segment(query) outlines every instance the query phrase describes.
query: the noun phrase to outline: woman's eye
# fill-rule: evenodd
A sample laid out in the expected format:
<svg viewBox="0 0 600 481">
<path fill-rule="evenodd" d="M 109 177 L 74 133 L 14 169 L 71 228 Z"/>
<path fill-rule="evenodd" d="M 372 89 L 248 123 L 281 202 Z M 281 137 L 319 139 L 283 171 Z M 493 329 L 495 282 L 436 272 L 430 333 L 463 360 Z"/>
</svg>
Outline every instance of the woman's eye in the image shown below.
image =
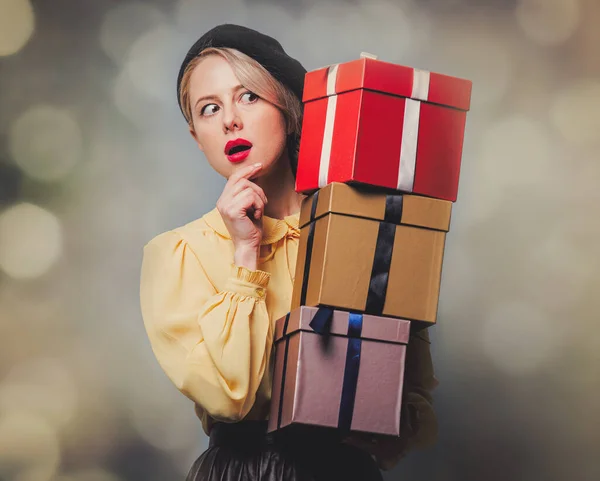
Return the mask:
<svg viewBox="0 0 600 481">
<path fill-rule="evenodd" d="M 259 97 L 255 94 L 252 92 L 246 92 L 241 97 L 244 102 L 251 103 L 256 101 Z"/>
<path fill-rule="evenodd" d="M 217 112 L 218 106 L 215 104 L 207 104 L 201 109 L 200 114 L 201 115 L 211 115 Z"/>
</svg>

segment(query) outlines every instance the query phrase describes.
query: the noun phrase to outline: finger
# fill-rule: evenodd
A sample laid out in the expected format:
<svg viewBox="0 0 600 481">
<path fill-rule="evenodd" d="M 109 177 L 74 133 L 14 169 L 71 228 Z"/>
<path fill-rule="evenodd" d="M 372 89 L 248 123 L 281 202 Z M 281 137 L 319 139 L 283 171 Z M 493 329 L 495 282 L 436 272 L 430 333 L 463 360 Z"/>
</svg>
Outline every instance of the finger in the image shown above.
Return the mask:
<svg viewBox="0 0 600 481">
<path fill-rule="evenodd" d="M 262 198 L 264 203 L 268 203 L 267 198 L 262 188 L 253 182 L 249 180 L 245 179 L 241 179 L 232 187 L 231 194 L 233 197 L 243 190 L 249 188 L 253 190 Z"/>
<path fill-rule="evenodd" d="M 246 210 L 250 207 L 253 200 L 253 195 L 259 195 L 249 186 L 240 188 L 242 189 L 237 192 L 224 192 L 218 201 L 217 206 L 220 212 L 228 217 L 233 218 L 243 213 L 246 216 Z"/>
<path fill-rule="evenodd" d="M 249 209 L 253 209 L 256 213 L 257 210 L 261 216 L 264 211 L 264 203 L 262 199 L 254 190 L 250 189 L 246 189 L 241 192 L 234 198 L 233 202 L 235 206 L 234 210 L 238 212 L 243 211 L 248 212 Z"/>
<path fill-rule="evenodd" d="M 228 183 L 235 183 L 239 180 L 243 178 L 248 178 L 256 172 L 261 168 L 262 168 L 262 164 L 258 163 L 253 164 L 240 169 L 232 174 L 228 179 Z"/>
<path fill-rule="evenodd" d="M 264 191 L 262 188 L 253 182 L 249 180 L 246 180 L 245 183 L 247 183 L 249 187 L 253 189 L 262 199 L 265 205 L 269 202 Z"/>
<path fill-rule="evenodd" d="M 243 179 L 247 179 L 257 172 L 262 168 L 262 164 L 254 164 L 254 165 L 245 167 L 244 169 L 241 169 L 230 176 L 223 190 L 222 195 L 222 199 L 223 203 L 228 204 L 233 195 L 234 195 L 233 190 L 237 185 L 239 181 Z"/>
</svg>

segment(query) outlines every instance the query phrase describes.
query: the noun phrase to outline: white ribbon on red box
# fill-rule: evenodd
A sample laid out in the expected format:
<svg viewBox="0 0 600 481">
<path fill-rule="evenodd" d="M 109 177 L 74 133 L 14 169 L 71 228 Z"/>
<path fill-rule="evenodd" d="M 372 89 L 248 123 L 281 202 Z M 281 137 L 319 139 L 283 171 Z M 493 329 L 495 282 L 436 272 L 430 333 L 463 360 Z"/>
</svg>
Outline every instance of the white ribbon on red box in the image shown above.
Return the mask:
<svg viewBox="0 0 600 481">
<path fill-rule="evenodd" d="M 327 185 L 328 174 L 329 170 L 333 131 L 337 101 L 337 95 L 335 91 L 335 85 L 337 77 L 338 63 L 328 67 L 327 84 L 327 95 L 328 97 L 323 141 L 320 159 L 319 176 L 319 189 Z"/>
<path fill-rule="evenodd" d="M 400 156 L 400 165 L 397 182 L 397 190 L 408 192 L 413 190 L 419 128 L 421 101 L 428 101 L 430 81 L 430 72 L 418 69 L 413 69 L 413 77 L 411 98 L 406 98 Z M 321 151 L 319 173 L 319 188 L 324 188 L 327 184 L 330 161 L 333 131 L 337 102 L 337 95 L 335 88 L 339 63 L 328 67 L 327 82 L 327 106 L 323 142 Z"/>
</svg>

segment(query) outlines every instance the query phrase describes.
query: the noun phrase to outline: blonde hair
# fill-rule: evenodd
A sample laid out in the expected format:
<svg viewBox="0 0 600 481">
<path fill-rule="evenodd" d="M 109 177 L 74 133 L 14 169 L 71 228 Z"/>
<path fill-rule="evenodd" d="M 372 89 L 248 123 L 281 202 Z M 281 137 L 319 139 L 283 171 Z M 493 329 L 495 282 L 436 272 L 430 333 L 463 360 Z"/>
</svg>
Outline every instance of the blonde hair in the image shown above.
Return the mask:
<svg viewBox="0 0 600 481">
<path fill-rule="evenodd" d="M 184 116 L 190 126 L 193 124 L 189 92 L 190 78 L 196 66 L 206 57 L 210 55 L 220 55 L 230 64 L 236 76 L 244 87 L 279 108 L 282 112 L 286 121 L 287 130 L 288 134 L 299 138 L 301 130 L 302 118 L 302 104 L 300 100 L 290 89 L 272 76 L 260 63 L 243 53 L 235 49 L 223 47 L 217 48 L 211 47 L 204 50 L 188 64 L 183 74 L 180 86 L 179 96 Z"/>
</svg>

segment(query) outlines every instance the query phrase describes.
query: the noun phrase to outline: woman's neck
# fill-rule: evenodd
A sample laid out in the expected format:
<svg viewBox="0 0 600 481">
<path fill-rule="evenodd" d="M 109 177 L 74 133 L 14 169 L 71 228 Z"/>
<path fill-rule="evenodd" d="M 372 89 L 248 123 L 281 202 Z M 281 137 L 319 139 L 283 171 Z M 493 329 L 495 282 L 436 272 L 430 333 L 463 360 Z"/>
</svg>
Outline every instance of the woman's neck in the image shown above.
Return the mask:
<svg viewBox="0 0 600 481">
<path fill-rule="evenodd" d="M 294 214 L 300 211 L 301 204 L 302 200 L 305 196 L 295 191 L 295 179 L 293 175 L 287 155 L 284 155 L 270 170 L 253 181 L 263 189 L 268 200 L 264 214 L 269 217 L 278 219 L 282 219 L 287 216 Z"/>
</svg>

